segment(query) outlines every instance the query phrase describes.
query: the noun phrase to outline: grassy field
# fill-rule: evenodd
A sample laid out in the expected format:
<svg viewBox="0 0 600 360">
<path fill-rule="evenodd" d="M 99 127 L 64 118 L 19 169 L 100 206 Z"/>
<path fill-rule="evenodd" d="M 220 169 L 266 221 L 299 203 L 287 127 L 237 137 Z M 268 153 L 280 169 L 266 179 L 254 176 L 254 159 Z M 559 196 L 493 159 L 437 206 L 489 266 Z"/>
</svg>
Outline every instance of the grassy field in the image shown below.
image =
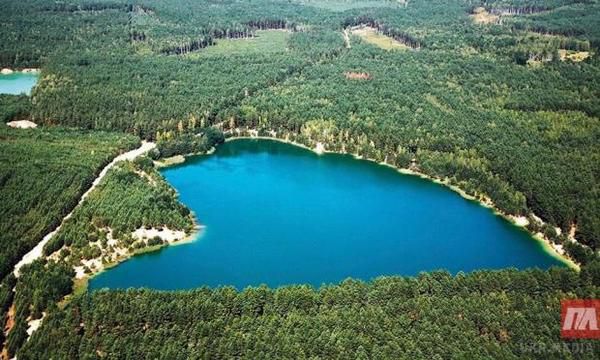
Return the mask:
<svg viewBox="0 0 600 360">
<path fill-rule="evenodd" d="M 369 43 L 386 50 L 391 50 L 408 49 L 409 47 L 404 44 L 389 37 L 378 33 L 376 30 L 370 27 L 363 27 L 358 29 L 352 30 L 351 34 L 359 37 Z"/>
<path fill-rule="evenodd" d="M 499 20 L 499 16 L 491 14 L 483 7 L 479 7 L 475 9 L 474 10 L 472 15 L 470 15 L 470 16 L 473 21 L 478 24 L 494 24 L 498 22 Z"/>
<path fill-rule="evenodd" d="M 238 55 L 243 55 L 261 53 L 272 53 L 285 51 L 287 46 L 287 40 L 291 33 L 283 30 L 258 30 L 254 38 L 234 39 L 224 39 L 216 41 L 216 45 L 208 47 L 199 51 L 194 52 L 187 55 L 188 58 L 197 58 L 209 56 Z"/>
</svg>

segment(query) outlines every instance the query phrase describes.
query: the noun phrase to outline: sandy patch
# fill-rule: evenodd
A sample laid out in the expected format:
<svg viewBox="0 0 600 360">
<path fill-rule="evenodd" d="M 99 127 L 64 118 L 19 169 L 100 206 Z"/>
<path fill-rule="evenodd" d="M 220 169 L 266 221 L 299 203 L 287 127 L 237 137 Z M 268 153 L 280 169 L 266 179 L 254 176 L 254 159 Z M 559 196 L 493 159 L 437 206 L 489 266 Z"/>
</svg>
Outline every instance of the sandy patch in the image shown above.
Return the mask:
<svg viewBox="0 0 600 360">
<path fill-rule="evenodd" d="M 161 159 L 153 162 L 158 167 L 166 167 L 178 164 L 184 163 L 186 158 L 182 155 L 177 155 L 170 157 Z"/>
<path fill-rule="evenodd" d="M 78 266 L 74 266 L 74 269 L 76 273 L 75 279 L 81 279 L 87 276 L 88 275 L 84 272 L 86 267 L 90 269 L 92 273 L 94 273 L 98 272 L 103 269 L 103 265 L 100 259 L 94 258 L 96 259 L 82 260 L 81 263 L 82 265 Z"/>
<path fill-rule="evenodd" d="M 187 237 L 185 231 L 175 230 L 171 230 L 166 227 L 162 228 L 163 229 L 153 228 L 147 229 L 142 227 L 137 229 L 133 232 L 131 234 L 134 238 L 142 240 L 147 239 L 151 239 L 158 236 L 160 238 L 164 241 L 169 243 L 173 243 L 182 240 Z"/>
<path fill-rule="evenodd" d="M 46 314 L 44 311 L 41 318 L 33 320 L 29 320 L 28 323 L 28 328 L 26 331 L 29 337 L 30 336 L 40 327 L 40 326 Z"/>
<path fill-rule="evenodd" d="M 137 170 L 134 171 L 134 172 L 143 179 L 147 180 L 150 184 L 151 185 L 155 187 L 157 184 L 155 180 L 147 173 L 143 171 Z"/>
<path fill-rule="evenodd" d="M 6 334 L 8 334 L 13 327 L 15 323 L 15 314 L 16 310 L 14 302 L 13 303 L 10 307 L 6 315 L 6 318 L 4 332 Z"/>
<path fill-rule="evenodd" d="M 365 72 L 350 72 L 346 71 L 348 72 L 344 72 L 344 74 L 347 79 L 354 80 L 368 80 L 372 79 L 372 77 L 369 73 Z"/>
<path fill-rule="evenodd" d="M 498 23 L 499 19 L 499 15 L 490 14 L 486 9 L 482 7 L 479 7 L 474 9 L 472 14 L 470 16 L 475 24 L 494 24 Z"/>
<path fill-rule="evenodd" d="M 568 237 L 570 241 L 576 242 L 575 236 L 576 234 L 577 228 L 576 224 L 572 224 L 569 230 Z"/>
<path fill-rule="evenodd" d="M 26 129 L 31 128 L 36 128 L 37 124 L 31 121 L 27 120 L 18 120 L 16 121 L 12 121 L 5 124 L 8 126 L 14 128 Z"/>
<path fill-rule="evenodd" d="M 569 60 L 575 62 L 580 62 L 585 60 L 591 56 L 590 52 L 588 51 L 579 51 L 581 52 L 562 49 L 559 49 L 558 51 L 561 61 L 564 61 Z"/>
<path fill-rule="evenodd" d="M 533 236 L 537 239 L 545 243 L 551 247 L 555 252 L 564 257 L 566 257 L 565 251 L 563 245 L 561 244 L 557 244 L 549 240 L 545 237 L 543 233 L 539 232 L 538 232 Z"/>
<path fill-rule="evenodd" d="M 522 216 L 509 215 L 509 217 L 515 225 L 522 227 L 529 225 L 529 222 L 527 218 L 528 217 Z"/>
<path fill-rule="evenodd" d="M 317 142 L 316 146 L 314 150 L 314 152 L 320 155 L 324 153 L 325 153 L 325 146 L 321 142 Z"/>
<path fill-rule="evenodd" d="M 3 68 L 0 72 L 3 75 L 8 75 L 13 73 L 14 71 L 8 68 Z"/>
</svg>

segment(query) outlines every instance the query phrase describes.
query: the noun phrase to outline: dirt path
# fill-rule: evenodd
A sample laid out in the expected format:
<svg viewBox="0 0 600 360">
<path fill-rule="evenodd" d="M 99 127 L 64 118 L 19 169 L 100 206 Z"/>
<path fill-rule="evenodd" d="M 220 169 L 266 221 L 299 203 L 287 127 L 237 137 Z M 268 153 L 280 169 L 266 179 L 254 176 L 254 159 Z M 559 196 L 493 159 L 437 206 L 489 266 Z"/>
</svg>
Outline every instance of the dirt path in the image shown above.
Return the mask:
<svg viewBox="0 0 600 360">
<path fill-rule="evenodd" d="M 350 40 L 349 35 L 349 31 L 348 29 L 344 29 L 343 34 L 345 43 L 345 47 L 349 49 L 350 48 L 351 48 Z"/>
<path fill-rule="evenodd" d="M 72 216 L 74 211 L 100 182 L 108 172 L 117 162 L 127 160 L 132 160 L 141 155 L 145 154 L 156 146 L 156 144 L 151 142 L 143 142 L 141 146 L 138 148 L 122 154 L 114 158 L 113 161 L 104 167 L 89 189 L 83 194 L 78 203 L 71 212 L 64 217 L 60 224 L 56 229 L 49 233 L 28 253 L 15 265 L 14 274 L 18 278 L 21 267 L 34 261 L 42 256 L 44 247 L 48 242 L 60 229 L 63 223 Z"/>
</svg>

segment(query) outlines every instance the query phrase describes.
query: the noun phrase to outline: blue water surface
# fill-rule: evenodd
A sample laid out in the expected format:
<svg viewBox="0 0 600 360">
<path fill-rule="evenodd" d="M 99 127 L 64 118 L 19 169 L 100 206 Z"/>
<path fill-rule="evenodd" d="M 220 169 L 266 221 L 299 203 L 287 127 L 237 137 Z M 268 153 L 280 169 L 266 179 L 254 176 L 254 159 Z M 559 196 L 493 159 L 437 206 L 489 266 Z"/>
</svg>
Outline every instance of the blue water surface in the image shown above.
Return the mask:
<svg viewBox="0 0 600 360">
<path fill-rule="evenodd" d="M 29 95 L 32 89 L 36 84 L 39 76 L 35 73 L 28 73 L 16 72 L 11 74 L 6 75 L 0 74 L 0 94 L 5 94 L 18 95 L 22 94 Z"/>
<path fill-rule="evenodd" d="M 141 287 L 160 289 L 186 289 L 203 286 L 233 285 L 238 288 L 263 284 L 275 287 L 287 284 L 312 284 L 335 283 L 349 277 L 367 280 L 383 275 L 415 275 L 423 271 L 446 269 L 452 273 L 482 269 L 547 267 L 563 264 L 543 250 L 542 246 L 526 233 L 486 208 L 465 199 L 441 185 L 413 176 L 403 175 L 390 168 L 347 156 L 330 154 L 319 156 L 305 149 L 269 140 L 236 140 L 220 146 L 215 154 L 188 159 L 185 164 L 164 170 L 163 175 L 179 191 L 181 200 L 196 213 L 198 221 L 207 227 L 195 242 L 166 248 L 160 251 L 135 257 L 95 277 L 90 284 L 91 289 Z"/>
</svg>

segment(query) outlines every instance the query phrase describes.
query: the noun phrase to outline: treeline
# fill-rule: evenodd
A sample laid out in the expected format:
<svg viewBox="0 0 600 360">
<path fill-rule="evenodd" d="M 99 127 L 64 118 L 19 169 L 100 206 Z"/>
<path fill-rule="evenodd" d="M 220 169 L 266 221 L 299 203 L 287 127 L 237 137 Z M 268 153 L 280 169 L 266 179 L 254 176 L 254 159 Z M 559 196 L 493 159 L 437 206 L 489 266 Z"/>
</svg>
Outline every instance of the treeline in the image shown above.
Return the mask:
<svg viewBox="0 0 600 360">
<path fill-rule="evenodd" d="M 257 30 L 284 29 L 292 31 L 297 31 L 300 27 L 296 24 L 283 19 L 262 19 L 260 20 L 253 20 L 232 27 L 224 28 L 214 28 L 202 34 L 196 39 L 184 43 L 179 45 L 163 48 L 160 52 L 167 55 L 184 55 L 190 52 L 199 50 L 215 44 L 217 39 L 241 39 L 254 37 Z"/>
<path fill-rule="evenodd" d="M 420 49 L 422 45 L 422 40 L 418 39 L 411 35 L 401 30 L 384 24 L 377 20 L 376 20 L 369 16 L 362 15 L 357 17 L 345 19 L 342 24 L 343 28 L 346 28 L 356 26 L 361 26 L 365 25 L 376 29 L 383 34 L 390 37 L 399 42 L 413 49 Z"/>
<path fill-rule="evenodd" d="M 576 38 L 583 41 L 589 41 L 591 49 L 600 47 L 600 18 L 597 16 L 600 11 L 600 4 L 594 1 L 573 1 L 572 3 L 555 9 L 551 11 L 531 16 L 512 19 L 508 22 L 509 26 L 517 30 L 533 31 L 543 34 L 548 34 L 559 35 Z"/>
<path fill-rule="evenodd" d="M 161 53 L 168 55 L 181 55 L 207 47 L 213 45 L 214 43 L 213 37 L 209 36 L 207 37 L 202 37 L 198 39 L 173 47 L 169 47 L 162 50 L 161 49 Z"/>
<path fill-rule="evenodd" d="M 42 7 L 42 11 L 61 12 L 70 12 L 70 13 L 82 11 L 92 11 L 115 10 L 125 10 L 129 11 L 134 6 L 121 3 L 101 2 L 86 2 L 78 4 L 74 3 L 56 2 L 51 5 L 47 5 Z"/>
<path fill-rule="evenodd" d="M 531 14 L 557 8 L 559 7 L 581 3 L 589 3 L 589 0 L 483 0 L 480 5 L 490 8 L 490 11 L 500 11 L 504 10 L 509 14 L 513 15 L 526 14 Z"/>
<path fill-rule="evenodd" d="M 15 264 L 49 232 L 59 225 L 62 219 L 75 205 L 80 197 L 89 187 L 104 165 L 108 164 L 118 153 L 137 146 L 139 140 L 133 136 L 113 133 L 83 131 L 57 128 L 41 128 L 29 130 L 8 128 L 5 124 L 0 124 L 0 191 L 0 247 L 0 279 L 4 279 L 12 271 Z"/>
<path fill-rule="evenodd" d="M 549 10 L 549 7 L 545 6 L 525 6 L 521 7 L 494 7 L 490 9 L 490 13 L 497 15 L 529 15 L 544 12 Z"/>
<path fill-rule="evenodd" d="M 551 61 L 557 62 L 562 60 L 559 51 L 566 50 L 581 52 L 587 52 L 591 50 L 590 42 L 586 40 L 584 41 L 562 36 L 551 36 L 547 37 L 538 35 L 520 38 L 513 50 L 513 58 L 515 62 L 520 65 L 528 65 L 530 61 L 552 62 Z"/>
<path fill-rule="evenodd" d="M 170 157 L 176 155 L 185 155 L 199 153 L 205 153 L 224 142 L 224 136 L 221 131 L 213 127 L 204 128 L 199 134 L 188 134 L 174 135 L 170 132 L 163 134 L 159 134 L 157 141 L 157 148 L 152 151 L 149 155 L 155 160 L 162 158 Z"/>
<path fill-rule="evenodd" d="M 596 262 L 579 273 L 569 269 L 484 271 L 452 276 L 446 272 L 435 272 L 414 277 L 382 277 L 368 283 L 348 279 L 338 285 L 326 285 L 317 290 L 307 286 L 289 286 L 273 289 L 262 286 L 238 291 L 230 287 L 176 292 L 161 292 L 148 290 L 98 291 L 77 297 L 65 309 L 53 311 L 46 317 L 42 326 L 17 354 L 19 359 L 96 357 L 151 358 L 187 359 L 192 358 L 268 358 L 295 359 L 299 358 L 382 359 L 413 358 L 417 359 L 454 357 L 515 359 L 520 358 L 565 358 L 596 359 L 600 354 L 598 343 L 593 340 L 560 340 L 560 300 L 567 298 L 594 298 L 600 294 L 600 266 Z"/>
</svg>

